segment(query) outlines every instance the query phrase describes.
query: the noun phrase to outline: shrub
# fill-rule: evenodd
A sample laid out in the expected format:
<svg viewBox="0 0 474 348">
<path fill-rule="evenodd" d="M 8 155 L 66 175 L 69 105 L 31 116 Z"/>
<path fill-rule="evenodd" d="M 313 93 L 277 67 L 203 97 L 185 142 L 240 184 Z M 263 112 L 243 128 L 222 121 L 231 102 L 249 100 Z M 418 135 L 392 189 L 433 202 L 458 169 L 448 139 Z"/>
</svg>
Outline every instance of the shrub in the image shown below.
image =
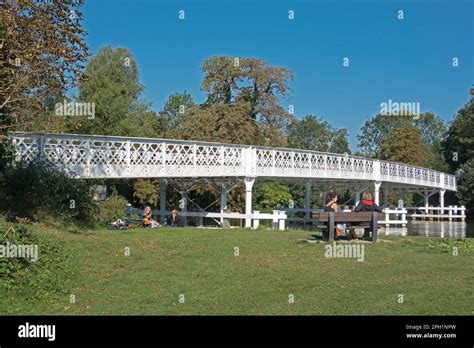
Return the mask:
<svg viewBox="0 0 474 348">
<path fill-rule="evenodd" d="M 36 245 L 38 249 L 38 257 L 36 261 L 26 258 L 0 257 L 0 277 L 2 280 L 0 289 L 4 291 L 12 291 L 12 294 L 17 294 L 19 291 L 28 293 L 28 297 L 42 298 L 46 298 L 54 294 L 62 294 L 66 293 L 66 281 L 67 275 L 64 271 L 67 260 L 67 255 L 64 250 L 61 242 L 31 234 L 23 224 L 11 224 L 7 227 L 2 222 L 0 228 L 2 234 L 0 243 L 5 246 L 9 243 L 9 245 Z M 5 234 L 4 230 L 10 231 Z"/>
<path fill-rule="evenodd" d="M 119 195 L 114 195 L 109 197 L 103 202 L 99 202 L 98 205 L 99 213 L 98 220 L 102 222 L 110 222 L 114 221 L 119 218 L 123 219 L 125 207 L 128 202 L 125 198 Z"/>
<path fill-rule="evenodd" d="M 51 217 L 66 222 L 78 222 L 85 223 L 93 220 L 95 206 L 90 195 L 89 186 L 86 181 L 73 178 L 70 174 L 61 171 L 49 163 L 37 161 L 29 163 L 21 162 L 6 170 L 0 181 L 0 188 L 4 195 L 0 199 L 0 210 L 8 210 L 10 217 L 20 216 L 38 220 L 44 217 Z"/>
</svg>

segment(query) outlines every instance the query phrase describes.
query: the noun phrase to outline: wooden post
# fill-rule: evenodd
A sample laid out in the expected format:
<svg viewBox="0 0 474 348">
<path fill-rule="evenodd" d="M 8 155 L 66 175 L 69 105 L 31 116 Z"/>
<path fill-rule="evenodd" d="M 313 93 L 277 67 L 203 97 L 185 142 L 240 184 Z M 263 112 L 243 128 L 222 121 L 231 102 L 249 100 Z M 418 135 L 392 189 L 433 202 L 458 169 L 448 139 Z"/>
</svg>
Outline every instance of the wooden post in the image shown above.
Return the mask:
<svg viewBox="0 0 474 348">
<path fill-rule="evenodd" d="M 334 239 L 335 227 L 334 214 L 333 212 L 329 212 L 328 217 L 328 225 L 327 223 L 328 230 L 328 241 L 333 241 Z"/>
<path fill-rule="evenodd" d="M 376 242 L 377 241 L 378 225 L 378 213 L 376 212 L 372 212 L 372 219 L 371 223 L 372 235 L 372 242 Z"/>
</svg>

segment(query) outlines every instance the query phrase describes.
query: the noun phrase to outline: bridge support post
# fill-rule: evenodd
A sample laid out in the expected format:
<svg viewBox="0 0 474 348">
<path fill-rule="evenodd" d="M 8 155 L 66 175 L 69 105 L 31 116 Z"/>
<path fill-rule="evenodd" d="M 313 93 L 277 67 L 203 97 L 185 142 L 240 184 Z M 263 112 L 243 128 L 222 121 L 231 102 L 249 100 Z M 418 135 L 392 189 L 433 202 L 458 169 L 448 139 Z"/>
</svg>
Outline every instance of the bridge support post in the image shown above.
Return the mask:
<svg viewBox="0 0 474 348">
<path fill-rule="evenodd" d="M 357 191 L 355 195 L 355 202 L 354 206 L 357 206 L 360 200 L 361 192 L 359 191 Z"/>
<path fill-rule="evenodd" d="M 374 184 L 374 200 L 375 204 L 380 205 L 380 196 L 379 194 L 381 183 L 380 181 L 375 181 Z"/>
<path fill-rule="evenodd" d="M 387 188 L 386 187 L 383 191 L 384 195 L 384 207 L 388 207 L 389 205 L 388 199 L 389 197 L 389 189 Z"/>
<path fill-rule="evenodd" d="M 444 215 L 444 197 L 446 190 L 444 189 L 440 189 L 439 193 L 440 197 L 439 196 L 440 210 L 440 215 Z"/>
<path fill-rule="evenodd" d="M 244 181 L 245 185 L 245 214 L 249 215 L 252 214 L 252 190 L 255 179 L 254 177 L 245 177 Z M 252 219 L 248 216 L 245 220 L 245 227 L 247 228 L 251 228 L 252 226 Z"/>
<path fill-rule="evenodd" d="M 425 214 L 428 214 L 429 200 L 429 195 L 428 190 L 426 190 L 423 196 L 424 198 Z"/>
<path fill-rule="evenodd" d="M 221 214 L 224 213 L 227 208 L 227 199 L 228 191 L 224 184 L 221 187 L 221 195 L 220 208 L 220 212 Z M 222 227 L 224 223 L 224 219 L 222 216 L 220 219 L 221 228 Z"/>
<path fill-rule="evenodd" d="M 160 198 L 160 224 L 164 224 L 166 220 L 166 197 L 167 185 L 167 181 L 165 180 L 159 180 Z"/>
<path fill-rule="evenodd" d="M 305 184 L 305 190 L 306 188 L 305 195 L 305 204 L 304 208 L 306 209 L 310 209 L 311 208 L 311 204 L 312 186 L 312 182 L 308 181 Z M 311 218 L 311 213 L 310 211 L 306 211 L 305 214 L 305 218 L 307 219 Z"/>
<path fill-rule="evenodd" d="M 188 191 L 182 191 L 181 194 L 182 197 L 181 202 L 181 211 L 183 212 L 187 212 L 187 205 Z M 187 217 L 185 215 L 184 217 L 184 226 L 187 227 L 188 225 Z"/>
</svg>

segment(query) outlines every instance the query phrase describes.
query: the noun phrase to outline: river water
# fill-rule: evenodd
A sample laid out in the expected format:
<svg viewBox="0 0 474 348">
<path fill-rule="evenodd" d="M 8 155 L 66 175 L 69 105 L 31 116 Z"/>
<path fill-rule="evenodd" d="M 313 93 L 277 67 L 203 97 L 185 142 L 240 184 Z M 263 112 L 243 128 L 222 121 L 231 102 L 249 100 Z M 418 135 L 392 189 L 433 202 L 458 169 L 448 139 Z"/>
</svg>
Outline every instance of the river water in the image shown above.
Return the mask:
<svg viewBox="0 0 474 348">
<path fill-rule="evenodd" d="M 465 237 L 474 238 L 474 222 L 472 221 L 467 222 L 451 221 L 416 221 L 408 221 L 407 227 L 390 227 L 388 228 L 382 227 L 378 230 L 380 235 L 386 234 L 389 235 L 414 236 L 436 237 L 453 238 L 461 238 Z"/>
</svg>

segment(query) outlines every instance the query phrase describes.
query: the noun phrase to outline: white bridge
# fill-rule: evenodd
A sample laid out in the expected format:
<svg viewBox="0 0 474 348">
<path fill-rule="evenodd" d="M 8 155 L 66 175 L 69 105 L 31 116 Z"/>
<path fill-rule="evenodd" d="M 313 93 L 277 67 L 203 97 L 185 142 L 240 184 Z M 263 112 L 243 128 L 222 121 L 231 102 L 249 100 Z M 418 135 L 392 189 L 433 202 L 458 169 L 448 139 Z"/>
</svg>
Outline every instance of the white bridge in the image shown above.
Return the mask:
<svg viewBox="0 0 474 348">
<path fill-rule="evenodd" d="M 456 191 L 456 178 L 452 175 L 419 167 L 355 156 L 294 149 L 252 146 L 177 140 L 65 134 L 58 135 L 48 134 L 16 134 L 12 137 L 17 160 L 29 161 L 39 158 L 49 162 L 79 178 L 160 178 L 160 202 L 165 202 L 166 184 L 177 179 L 207 180 L 209 182 L 217 182 L 221 193 L 221 214 L 225 209 L 227 202 L 227 193 L 239 183 L 244 180 L 246 195 L 246 205 L 245 214 L 252 214 L 252 187 L 256 178 L 271 180 L 288 180 L 304 182 L 306 186 L 305 209 L 311 208 L 311 189 L 316 186 L 326 193 L 332 186 L 342 185 L 352 188 L 356 194 L 356 202 L 360 197 L 360 193 L 373 185 L 374 199 L 379 204 L 379 193 L 382 189 L 386 204 L 389 191 L 410 191 L 422 195 L 427 207 L 429 197 L 436 193 L 440 193 L 440 207 L 444 209 L 444 194 L 447 190 Z M 164 214 L 166 207 L 160 203 L 160 211 Z M 246 226 L 250 227 L 251 219 L 246 218 Z M 180 189 L 185 198 L 187 189 Z"/>
</svg>

